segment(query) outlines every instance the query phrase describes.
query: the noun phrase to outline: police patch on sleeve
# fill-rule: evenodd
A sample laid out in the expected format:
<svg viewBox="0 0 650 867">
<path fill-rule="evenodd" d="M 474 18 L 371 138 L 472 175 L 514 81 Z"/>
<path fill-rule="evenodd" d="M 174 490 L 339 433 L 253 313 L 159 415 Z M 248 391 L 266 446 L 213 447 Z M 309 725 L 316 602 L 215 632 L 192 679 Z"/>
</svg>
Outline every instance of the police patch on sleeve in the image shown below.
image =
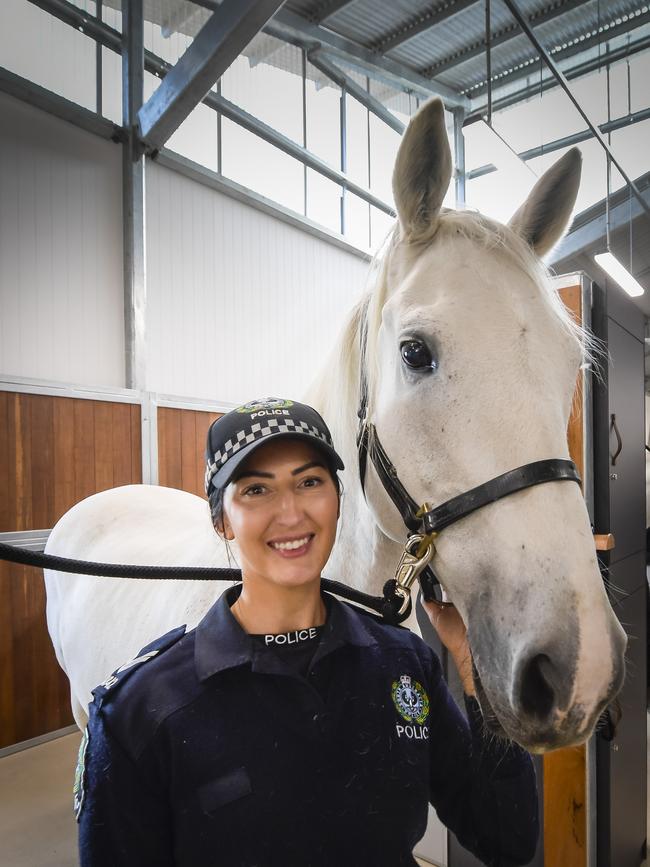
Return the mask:
<svg viewBox="0 0 650 867">
<path fill-rule="evenodd" d="M 420 683 L 414 680 L 408 675 L 401 675 L 399 679 L 392 683 L 391 694 L 396 708 L 406 722 L 420 724 L 424 723 L 429 713 L 429 698 Z"/>
<path fill-rule="evenodd" d="M 79 821 L 79 819 L 84 799 L 85 768 L 86 756 L 89 740 L 88 727 L 86 726 L 83 733 L 79 749 L 73 788 L 73 807 L 76 820 Z"/>
</svg>

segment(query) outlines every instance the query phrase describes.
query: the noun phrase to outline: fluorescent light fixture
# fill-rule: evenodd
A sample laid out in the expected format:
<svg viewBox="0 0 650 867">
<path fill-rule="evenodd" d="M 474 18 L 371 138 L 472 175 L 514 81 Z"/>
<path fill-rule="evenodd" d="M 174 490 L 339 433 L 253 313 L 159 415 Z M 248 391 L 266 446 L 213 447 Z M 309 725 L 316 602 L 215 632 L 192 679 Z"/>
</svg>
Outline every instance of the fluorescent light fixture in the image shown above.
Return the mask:
<svg viewBox="0 0 650 867">
<path fill-rule="evenodd" d="M 615 257 L 610 251 L 605 253 L 595 254 L 594 259 L 599 266 L 631 297 L 638 297 L 644 294 L 644 289 L 632 275 Z"/>
</svg>

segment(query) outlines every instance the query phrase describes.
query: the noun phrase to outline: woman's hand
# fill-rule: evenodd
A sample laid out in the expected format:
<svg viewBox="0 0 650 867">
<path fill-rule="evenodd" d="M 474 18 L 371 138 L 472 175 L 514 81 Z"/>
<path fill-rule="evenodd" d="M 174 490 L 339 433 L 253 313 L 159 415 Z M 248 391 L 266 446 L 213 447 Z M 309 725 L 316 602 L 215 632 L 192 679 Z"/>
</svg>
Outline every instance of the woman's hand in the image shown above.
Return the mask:
<svg viewBox="0 0 650 867">
<path fill-rule="evenodd" d="M 475 695 L 472 671 L 472 664 L 467 635 L 466 627 L 458 610 L 452 604 L 441 604 L 435 601 L 427 602 L 422 599 L 423 606 L 442 643 L 446 647 L 454 662 L 459 674 L 465 693 L 469 695 Z"/>
</svg>

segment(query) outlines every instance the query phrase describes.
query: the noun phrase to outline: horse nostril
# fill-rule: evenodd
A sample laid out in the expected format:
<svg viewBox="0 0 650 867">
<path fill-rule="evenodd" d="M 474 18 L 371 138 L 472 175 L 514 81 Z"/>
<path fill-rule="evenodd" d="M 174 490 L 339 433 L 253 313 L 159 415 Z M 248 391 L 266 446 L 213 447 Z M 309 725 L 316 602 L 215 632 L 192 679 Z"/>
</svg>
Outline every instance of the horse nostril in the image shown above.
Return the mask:
<svg viewBox="0 0 650 867">
<path fill-rule="evenodd" d="M 556 702 L 557 692 L 557 674 L 549 657 L 545 654 L 537 654 L 522 665 L 519 683 L 519 704 L 525 714 L 540 721 L 547 719 L 551 713 Z"/>
</svg>

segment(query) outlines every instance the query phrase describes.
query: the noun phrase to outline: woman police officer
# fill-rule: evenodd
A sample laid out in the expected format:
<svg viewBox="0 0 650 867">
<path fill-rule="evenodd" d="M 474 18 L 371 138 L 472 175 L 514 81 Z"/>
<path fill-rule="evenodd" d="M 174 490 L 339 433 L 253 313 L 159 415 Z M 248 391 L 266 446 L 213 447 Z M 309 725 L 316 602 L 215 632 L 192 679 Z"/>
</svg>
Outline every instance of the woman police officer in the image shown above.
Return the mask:
<svg viewBox="0 0 650 867">
<path fill-rule="evenodd" d="M 311 407 L 287 400 L 269 399 L 248 403 L 213 422 L 208 434 L 206 482 L 215 529 L 224 539 L 237 541 L 243 582 L 224 592 L 193 631 L 181 626 L 151 644 L 94 691 L 78 769 L 76 795 L 81 867 L 331 867 L 415 865 L 412 850 L 426 828 L 428 801 L 463 844 L 487 864 L 502 867 L 527 863 L 534 855 L 538 832 L 535 777 L 530 756 L 517 746 L 485 736 L 466 661 L 469 657 L 464 627 L 455 609 L 426 608 L 456 663 L 464 685 L 467 721 L 449 695 L 436 654 L 418 637 L 321 591 L 319 578 L 335 541 L 340 495 L 337 470 L 344 468 L 323 419 Z"/>
</svg>

